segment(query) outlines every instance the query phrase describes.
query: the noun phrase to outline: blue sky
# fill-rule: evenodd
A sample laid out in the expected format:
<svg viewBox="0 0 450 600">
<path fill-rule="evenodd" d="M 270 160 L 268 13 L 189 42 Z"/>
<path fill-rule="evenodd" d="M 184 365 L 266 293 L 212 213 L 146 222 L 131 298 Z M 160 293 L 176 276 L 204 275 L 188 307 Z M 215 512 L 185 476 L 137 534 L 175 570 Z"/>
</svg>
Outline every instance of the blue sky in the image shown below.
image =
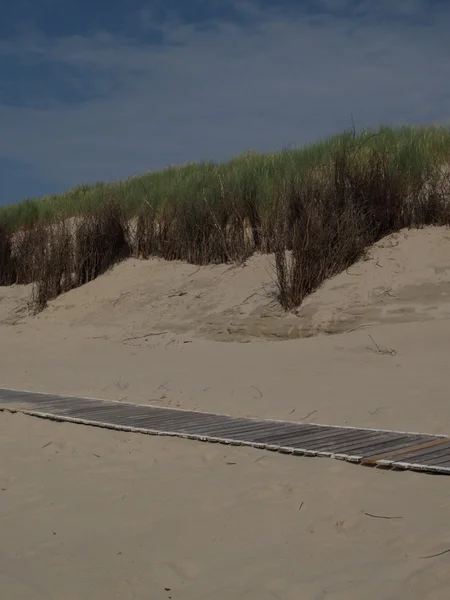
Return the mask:
<svg viewBox="0 0 450 600">
<path fill-rule="evenodd" d="M 248 149 L 270 151 L 314 141 L 351 127 L 352 115 L 357 128 L 388 124 L 450 122 L 450 0 L 147 0 L 130 0 L 114 3 L 107 0 L 3 0 L 0 24 L 0 204 L 62 191 L 80 183 L 119 179 L 172 164 L 208 159 L 223 160 Z"/>
</svg>

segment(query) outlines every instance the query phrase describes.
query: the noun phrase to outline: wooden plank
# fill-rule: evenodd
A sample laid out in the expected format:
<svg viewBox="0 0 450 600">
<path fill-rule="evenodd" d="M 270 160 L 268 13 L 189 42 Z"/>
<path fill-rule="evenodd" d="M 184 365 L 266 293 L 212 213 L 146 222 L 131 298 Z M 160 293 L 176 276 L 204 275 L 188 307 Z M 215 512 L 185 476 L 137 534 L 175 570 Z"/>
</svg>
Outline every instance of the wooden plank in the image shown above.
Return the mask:
<svg viewBox="0 0 450 600">
<path fill-rule="evenodd" d="M 103 413 L 106 411 L 114 411 L 125 412 L 128 410 L 132 415 L 133 412 L 117 403 L 116 405 L 92 404 L 91 405 L 83 403 L 79 405 L 77 404 L 62 405 L 64 404 L 54 404 L 52 409 L 59 412 L 57 413 L 68 415 L 66 416 L 87 415 L 95 415 L 99 413 Z M 36 408 L 39 410 L 43 410 L 51 408 L 52 404 L 45 404 L 43 407 L 40 403 Z"/>
<path fill-rule="evenodd" d="M 342 432 L 342 436 L 326 437 L 322 439 L 317 439 L 313 441 L 307 441 L 308 446 L 312 448 L 320 446 L 326 447 L 327 446 L 353 446 L 357 447 L 362 444 L 366 445 L 371 442 L 375 443 L 384 439 L 391 439 L 382 436 L 379 432 L 360 431 L 358 432 Z"/>
<path fill-rule="evenodd" d="M 400 456 L 405 455 L 405 449 L 399 450 L 390 451 L 371 456 L 366 457 L 362 459 L 362 464 L 374 464 L 378 461 L 386 459 L 390 459 L 394 456 Z M 419 450 L 435 446 L 442 444 L 448 444 L 449 441 L 448 438 L 441 438 L 437 439 L 432 439 L 426 442 L 421 443 L 410 447 L 410 451 Z"/>
<path fill-rule="evenodd" d="M 428 436 L 399 436 L 383 443 L 381 447 L 385 453 L 400 450 L 404 452 L 410 447 L 429 440 Z M 360 453 L 362 460 L 373 455 L 380 452 L 380 444 L 378 443 L 371 445 L 371 444 L 354 450 Z"/>
<path fill-rule="evenodd" d="M 438 466 L 443 466 L 447 465 L 450 466 L 450 454 L 446 454 L 446 455 L 428 460 L 427 460 L 426 464 L 431 466 L 435 466 L 440 465 Z"/>
<path fill-rule="evenodd" d="M 448 452 L 442 453 L 438 452 L 433 453 L 433 454 L 421 457 L 413 458 L 405 458 L 401 460 L 391 461 L 394 468 L 398 463 L 410 463 L 428 465 L 433 465 L 443 463 L 450 459 L 450 453 Z"/>
<path fill-rule="evenodd" d="M 3 402 L 25 402 L 35 404 L 36 402 L 36 396 L 38 396 L 38 393 L 34 394 L 30 394 L 29 392 L 24 391 L 12 390 L 8 390 L 0 387 L 0 397 Z"/>
<path fill-rule="evenodd" d="M 252 422 L 243 424 L 238 421 L 228 420 L 224 422 L 213 417 L 207 419 L 200 417 L 194 418 L 187 415 L 178 420 L 171 420 L 167 418 L 161 422 L 160 426 L 168 427 L 169 426 L 180 426 L 193 432 L 193 433 L 201 431 L 208 435 L 218 431 L 222 431 L 224 435 L 228 434 L 233 435 L 238 434 L 241 432 L 252 431 L 256 429 L 260 429 L 263 430 L 268 425 L 260 422 Z"/>
<path fill-rule="evenodd" d="M 353 442 L 337 444 L 333 451 L 336 453 L 343 453 L 362 454 L 369 445 L 373 448 L 385 448 L 395 444 L 395 445 L 406 443 L 404 438 L 402 442 L 398 437 L 380 439 L 375 437 L 374 438 L 368 437 L 366 439 Z"/>
<path fill-rule="evenodd" d="M 169 427 L 186 427 L 193 422 L 194 417 L 182 413 L 176 414 L 156 415 L 152 415 L 151 413 L 147 415 L 140 415 L 140 419 L 143 424 L 147 422 L 149 427 L 163 427 L 167 429 Z M 124 419 L 131 422 L 133 421 L 133 415 L 132 412 L 124 414 Z M 207 418 L 203 420 L 204 426 L 209 422 Z"/>
<path fill-rule="evenodd" d="M 318 439 L 313 443 L 308 443 L 304 445 L 311 450 L 320 449 L 334 453 L 344 453 L 351 450 L 353 455 L 357 449 L 372 444 L 387 443 L 391 438 L 380 437 L 376 432 L 363 432 L 362 437 L 353 440 L 346 435 L 322 442 Z"/>
<path fill-rule="evenodd" d="M 254 434 L 263 432 L 268 429 L 270 430 L 274 425 L 266 421 L 248 420 L 240 420 L 236 419 L 235 421 L 222 422 L 224 421 L 209 422 L 204 425 L 200 420 L 192 422 L 192 431 L 194 432 L 202 427 L 207 434 L 219 431 L 223 431 L 224 433 L 236 435 L 237 434 Z M 284 428 L 286 426 L 281 423 Z M 289 427 L 285 430 L 289 431 Z"/>
<path fill-rule="evenodd" d="M 327 442 L 335 442 L 340 439 L 344 438 L 350 434 L 348 432 L 355 433 L 355 430 L 342 429 L 338 428 L 328 428 L 302 433 L 301 425 L 292 431 L 296 432 L 299 438 L 298 445 L 306 447 L 314 447 L 314 444 L 323 444 Z M 257 438 L 252 441 L 259 442 L 264 442 L 265 438 Z"/>
<path fill-rule="evenodd" d="M 270 445 L 275 442 L 282 446 L 291 447 L 295 447 L 302 448 L 300 447 L 308 448 L 312 445 L 311 441 L 303 435 L 299 435 L 299 431 L 294 429 L 285 434 L 280 436 L 276 436 L 276 437 L 273 441 L 270 436 L 268 437 L 261 437 L 257 436 L 256 440 L 265 442 Z M 330 444 L 331 442 L 329 436 L 322 435 L 322 443 L 325 444 L 327 439 Z"/>
<path fill-rule="evenodd" d="M 420 462 L 423 460 L 428 460 L 438 456 L 442 456 L 450 451 L 450 443 L 432 446 L 424 450 L 419 450 L 411 452 L 407 452 L 403 455 L 397 456 L 394 461 L 399 461 L 406 460 L 416 462 Z"/>
</svg>

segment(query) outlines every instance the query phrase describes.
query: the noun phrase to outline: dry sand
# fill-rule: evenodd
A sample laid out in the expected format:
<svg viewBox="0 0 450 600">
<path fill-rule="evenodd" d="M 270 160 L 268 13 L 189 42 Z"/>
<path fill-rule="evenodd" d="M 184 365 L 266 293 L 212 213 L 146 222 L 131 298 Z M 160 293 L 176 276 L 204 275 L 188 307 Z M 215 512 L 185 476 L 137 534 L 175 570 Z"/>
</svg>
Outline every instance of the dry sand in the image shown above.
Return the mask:
<svg viewBox="0 0 450 600">
<path fill-rule="evenodd" d="M 58 424 L 19 415 L 0 414 L 1 489 L 0 597 L 10 600 L 167 600 L 231 600 L 240 599 L 263 600 L 377 600 L 384 599 L 447 600 L 450 583 L 449 555 L 421 559 L 449 548 L 448 512 L 450 505 L 450 481 L 445 477 L 377 471 L 326 459 L 304 459 L 252 450 L 113 432 L 67 424 Z M 381 519 L 366 514 L 400 519 Z"/>
<path fill-rule="evenodd" d="M 418 558 L 449 549 L 450 478 L 377 471 L 325 459 L 305 459 L 173 439 L 167 440 L 53 423 L 2 413 L 0 419 L 0 597 L 19 600 L 131 598 L 316 599 L 447 599 L 450 582 L 449 553 L 435 558 Z M 0 386 L 171 406 L 249 416 L 449 434 L 450 233 L 444 228 L 399 233 L 378 243 L 368 258 L 328 282 L 307 300 L 298 314 L 283 316 L 275 304 L 271 258 L 257 255 L 240 267 L 217 266 L 199 269 L 187 264 L 128 260 L 94 282 L 58 298 L 38 317 L 27 316 L 28 287 L 0 288 Z M 364 512 L 403 519 L 377 519 Z"/>
</svg>

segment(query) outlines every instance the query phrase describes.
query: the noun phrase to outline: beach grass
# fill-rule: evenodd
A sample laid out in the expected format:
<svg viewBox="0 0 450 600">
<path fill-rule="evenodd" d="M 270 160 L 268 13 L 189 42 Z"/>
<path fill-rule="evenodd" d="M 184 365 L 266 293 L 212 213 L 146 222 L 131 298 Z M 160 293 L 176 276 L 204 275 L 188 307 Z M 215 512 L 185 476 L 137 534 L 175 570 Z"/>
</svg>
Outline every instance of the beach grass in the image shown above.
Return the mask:
<svg viewBox="0 0 450 600">
<path fill-rule="evenodd" d="M 270 206 L 280 180 L 300 179 L 311 170 L 329 164 L 338 151 L 352 143 L 362 164 L 372 150 L 388 153 L 391 166 L 407 174 L 409 178 L 418 180 L 428 178 L 436 167 L 450 161 L 450 128 L 435 126 L 428 127 L 408 126 L 397 128 L 383 126 L 376 130 L 365 130 L 357 135 L 352 132 L 347 132 L 304 147 L 267 154 L 245 152 L 225 163 L 208 162 L 187 164 L 131 177 L 127 180 L 109 183 L 82 184 L 61 194 L 47 196 L 39 199 L 31 198 L 15 204 L 7 205 L 7 198 L 1 199 L 6 206 L 0 207 L 0 222 L 13 230 L 25 226 L 30 226 L 40 220 L 46 221 L 79 215 L 101 207 L 105 201 L 112 197 L 118 200 L 126 213 L 131 216 L 137 213 L 145 204 L 149 204 L 157 211 L 162 210 L 166 202 L 176 200 L 182 203 L 198 202 L 199 196 L 210 202 L 220 198 L 225 188 L 228 196 L 239 202 L 247 189 L 251 188 L 260 207 Z"/>
<path fill-rule="evenodd" d="M 286 310 L 293 310 L 326 279 L 348 267 L 364 255 L 368 247 L 383 236 L 406 227 L 422 227 L 426 225 L 450 225 L 450 129 L 437 126 L 424 127 L 406 126 L 395 129 L 386 126 L 358 133 L 350 131 L 316 144 L 269 154 L 246 152 L 225 163 L 193 163 L 132 177 L 126 181 L 79 186 L 59 195 L 29 200 L 0 208 L 0 285 L 33 283 L 33 297 L 37 309 L 43 309 L 49 300 L 66 291 L 95 279 L 116 263 L 132 255 L 142 258 L 158 257 L 168 260 L 180 260 L 200 265 L 215 263 L 243 262 L 255 252 L 271 253 L 274 257 L 279 301 Z"/>
</svg>

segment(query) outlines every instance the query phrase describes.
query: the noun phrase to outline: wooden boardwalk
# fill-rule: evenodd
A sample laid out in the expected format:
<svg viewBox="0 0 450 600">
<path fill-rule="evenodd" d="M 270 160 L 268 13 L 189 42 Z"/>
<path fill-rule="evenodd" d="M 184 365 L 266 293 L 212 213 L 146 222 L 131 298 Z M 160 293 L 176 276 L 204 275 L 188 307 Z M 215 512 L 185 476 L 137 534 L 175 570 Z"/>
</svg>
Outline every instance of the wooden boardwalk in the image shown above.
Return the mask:
<svg viewBox="0 0 450 600">
<path fill-rule="evenodd" d="M 37 417 L 125 431 L 157 435 L 173 436 L 203 441 L 246 446 L 304 456 L 323 456 L 371 466 L 450 474 L 450 437 L 427 434 L 297 423 L 281 421 L 231 417 L 225 415 L 86 398 L 69 397 L 0 388 L 0 411 L 19 412 Z"/>
</svg>

